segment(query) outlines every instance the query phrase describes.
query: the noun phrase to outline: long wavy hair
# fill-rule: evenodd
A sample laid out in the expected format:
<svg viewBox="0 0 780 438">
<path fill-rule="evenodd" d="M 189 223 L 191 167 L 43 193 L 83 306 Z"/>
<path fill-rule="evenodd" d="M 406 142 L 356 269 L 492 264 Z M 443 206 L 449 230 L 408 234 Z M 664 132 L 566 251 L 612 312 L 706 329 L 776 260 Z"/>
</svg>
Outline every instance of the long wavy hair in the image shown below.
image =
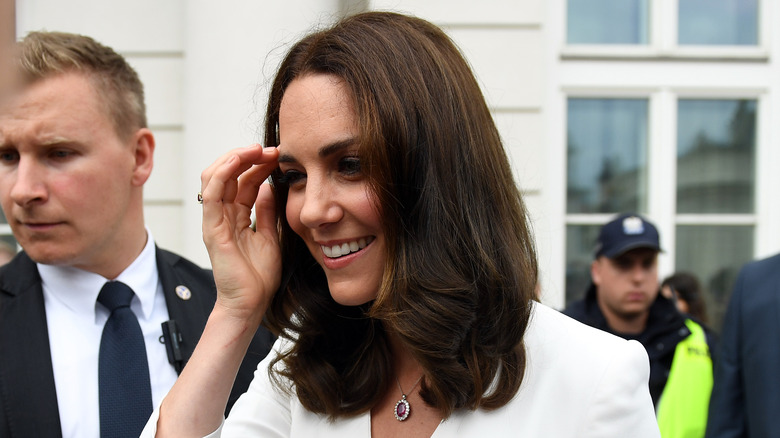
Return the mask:
<svg viewBox="0 0 780 438">
<path fill-rule="evenodd" d="M 494 409 L 503 406 L 518 392 L 526 366 L 523 338 L 528 322 L 537 278 L 536 254 L 522 197 L 515 184 L 506 153 L 483 96 L 469 66 L 455 45 L 439 28 L 421 19 L 388 12 L 367 12 L 344 19 L 331 28 L 311 34 L 294 45 L 281 64 L 270 93 L 265 125 L 265 145 L 278 146 L 279 108 L 288 84 L 306 74 L 331 74 L 340 77 L 351 92 L 358 121 L 360 162 L 381 210 L 388 254 L 381 285 L 375 300 L 358 308 L 341 306 L 331 298 L 324 273 L 300 237 L 293 232 L 284 216 L 288 188 L 273 176 L 282 246 L 283 283 L 267 314 L 267 324 L 275 331 L 294 340 L 291 349 L 279 356 L 269 372 L 279 386 L 282 376 L 290 379 L 304 408 L 333 418 L 358 415 L 371 409 L 395 380 L 387 334 L 397 335 L 425 370 L 420 396 L 447 417 L 456 409 Z"/>
</svg>

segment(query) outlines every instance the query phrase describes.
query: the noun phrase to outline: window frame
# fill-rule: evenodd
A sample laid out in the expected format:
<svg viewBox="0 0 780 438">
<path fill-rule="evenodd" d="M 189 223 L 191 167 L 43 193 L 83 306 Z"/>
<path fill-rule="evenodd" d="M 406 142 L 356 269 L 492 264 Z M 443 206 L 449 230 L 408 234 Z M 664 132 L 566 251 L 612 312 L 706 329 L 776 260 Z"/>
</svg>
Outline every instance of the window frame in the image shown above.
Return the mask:
<svg viewBox="0 0 780 438">
<path fill-rule="evenodd" d="M 676 233 L 678 225 L 742 225 L 754 227 L 753 239 L 754 257 L 763 257 L 777 251 L 776 242 L 780 241 L 780 229 L 772 219 L 780 216 L 780 209 L 772 199 L 769 188 L 780 184 L 780 174 L 771 166 L 771 162 L 780 162 L 780 152 L 771 147 L 771 131 L 769 123 L 771 106 L 767 90 L 762 88 L 730 87 L 627 87 L 601 88 L 576 86 L 562 88 L 560 97 L 563 110 L 562 149 L 565 153 L 568 122 L 567 106 L 569 98 L 647 99 L 648 103 L 648 183 L 648 204 L 644 210 L 637 212 L 648 216 L 659 228 L 661 245 L 665 252 L 659 259 L 659 280 L 676 271 Z M 677 167 L 677 112 L 679 99 L 750 99 L 756 101 L 756 123 L 755 210 L 749 214 L 716 213 L 698 214 L 680 214 L 676 213 Z M 566 208 L 566 162 L 563 154 L 562 174 L 563 178 L 561 198 L 564 221 L 562 229 L 566 230 L 569 225 L 601 225 L 611 219 L 617 212 L 593 214 L 569 214 Z M 566 274 L 565 231 L 561 237 L 560 247 L 564 250 L 556 273 L 561 283 L 560 307 L 565 306 Z"/>
<path fill-rule="evenodd" d="M 769 61 L 769 52 L 768 43 L 772 36 L 769 30 L 769 19 L 772 15 L 771 0 L 757 0 L 758 14 L 757 24 L 758 28 L 757 46 L 705 45 L 678 45 L 679 0 L 650 0 L 648 16 L 650 22 L 648 26 L 649 33 L 648 37 L 649 43 L 645 45 L 606 44 L 602 45 L 580 44 L 568 44 L 567 36 L 568 0 L 563 0 L 563 22 L 561 40 L 563 45 L 559 52 L 562 59 L 627 59 L 686 60 L 738 60 Z"/>
</svg>

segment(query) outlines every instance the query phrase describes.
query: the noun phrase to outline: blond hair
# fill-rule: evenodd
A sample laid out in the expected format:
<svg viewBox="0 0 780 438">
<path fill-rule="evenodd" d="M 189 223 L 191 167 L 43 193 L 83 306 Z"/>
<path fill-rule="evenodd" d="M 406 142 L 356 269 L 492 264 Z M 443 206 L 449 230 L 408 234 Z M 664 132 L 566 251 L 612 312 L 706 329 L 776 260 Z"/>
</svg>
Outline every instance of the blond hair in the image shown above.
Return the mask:
<svg viewBox="0 0 780 438">
<path fill-rule="evenodd" d="M 101 44 L 87 36 L 62 32 L 31 32 L 18 43 L 18 58 L 20 71 L 23 81 L 28 84 L 60 74 L 75 72 L 86 75 L 90 80 L 104 103 L 118 135 L 124 138 L 147 125 L 143 86 L 136 72 L 123 57 L 110 48 Z"/>
</svg>

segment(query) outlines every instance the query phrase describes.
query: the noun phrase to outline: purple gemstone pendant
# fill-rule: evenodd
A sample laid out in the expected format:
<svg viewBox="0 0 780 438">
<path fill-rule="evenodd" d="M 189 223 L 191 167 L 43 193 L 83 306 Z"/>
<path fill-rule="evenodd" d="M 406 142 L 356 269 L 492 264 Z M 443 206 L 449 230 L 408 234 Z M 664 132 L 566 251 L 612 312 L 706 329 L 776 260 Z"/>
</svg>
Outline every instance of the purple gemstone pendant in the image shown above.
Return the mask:
<svg viewBox="0 0 780 438">
<path fill-rule="evenodd" d="M 406 398 L 405 393 L 400 400 L 396 404 L 394 410 L 395 418 L 399 421 L 403 421 L 407 419 L 410 413 L 410 405 Z"/>
</svg>

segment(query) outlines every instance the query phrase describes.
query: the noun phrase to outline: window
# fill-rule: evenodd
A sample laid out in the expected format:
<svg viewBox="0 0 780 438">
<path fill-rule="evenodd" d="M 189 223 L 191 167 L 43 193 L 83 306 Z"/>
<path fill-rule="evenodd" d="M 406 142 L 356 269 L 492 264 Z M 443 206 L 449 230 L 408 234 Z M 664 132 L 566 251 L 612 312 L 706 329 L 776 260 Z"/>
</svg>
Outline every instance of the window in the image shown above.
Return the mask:
<svg viewBox="0 0 780 438">
<path fill-rule="evenodd" d="M 753 241 L 754 227 L 750 225 L 678 225 L 676 229 L 675 262 L 676 271 L 694 273 L 700 281 L 710 326 L 720 331 L 725 313 L 737 274 L 742 265 L 752 259 L 754 254 Z"/>
<path fill-rule="evenodd" d="M 649 38 L 648 31 L 648 0 L 569 0 L 567 10 L 567 43 L 572 44 L 647 44 Z"/>
<path fill-rule="evenodd" d="M 628 210 L 637 211 L 645 208 L 647 177 L 647 130 L 648 104 L 646 99 L 617 99 L 571 98 L 568 103 L 567 162 L 567 213 L 608 213 Z"/>
<path fill-rule="evenodd" d="M 643 212 L 647 207 L 648 100 L 623 98 L 569 98 L 567 116 L 567 215 L 588 215 L 589 221 L 601 222 L 605 213 L 612 214 L 626 211 Z M 590 281 L 589 270 L 593 247 L 600 226 L 586 220 L 582 223 L 567 225 L 566 302 L 582 297 Z"/>
<path fill-rule="evenodd" d="M 735 278 L 741 265 L 753 258 L 755 200 L 756 122 L 757 101 L 750 99 L 678 99 L 677 104 L 677 157 L 675 270 L 695 273 L 700 279 L 709 316 L 714 327 L 720 327 Z"/>
<path fill-rule="evenodd" d="M 567 101 L 566 266 L 566 303 L 581 298 L 590 283 L 589 271 L 594 243 L 601 225 L 617 213 L 628 212 L 644 213 L 658 226 L 663 241 L 667 236 L 664 257 L 668 259 L 667 271 L 686 271 L 697 275 L 703 288 L 711 326 L 719 331 L 739 267 L 753 258 L 756 227 L 756 148 L 758 103 L 756 99 L 683 97 L 666 98 L 668 91 L 649 92 L 647 98 L 590 98 L 570 97 Z M 650 121 L 648 108 L 655 99 L 655 113 L 676 119 L 676 137 L 661 135 L 663 120 Z M 661 172 L 650 168 L 650 162 L 669 167 Z M 671 163 L 657 158 L 661 156 L 676 157 Z M 668 192 L 664 190 L 666 180 L 670 181 Z M 655 140 L 650 138 L 649 131 L 657 134 Z"/>
<path fill-rule="evenodd" d="M 4 263 L 5 258 L 3 253 L 7 251 L 16 252 L 17 244 L 11 232 L 10 227 L 7 223 L 7 220 L 4 214 L 2 209 L 0 209 L 0 266 Z"/>
<path fill-rule="evenodd" d="M 701 214 L 722 213 L 754 213 L 756 100 L 727 100 L 679 99 L 678 104 L 677 162 L 677 212 Z"/>
<path fill-rule="evenodd" d="M 769 51 L 767 44 L 772 35 L 766 30 L 770 17 L 758 13 L 765 10 L 770 0 L 565 0 L 565 36 L 566 46 L 562 52 L 562 58 L 625 58 L 744 59 L 767 60 Z"/>
<path fill-rule="evenodd" d="M 567 304 L 585 297 L 585 293 L 591 282 L 590 271 L 590 265 L 593 260 L 594 246 L 596 240 L 600 229 L 600 225 L 582 224 L 569 224 L 566 228 L 566 277 L 565 298 Z"/>
<path fill-rule="evenodd" d="M 758 45 L 758 0 L 678 0 L 678 44 L 683 45 Z"/>
</svg>

